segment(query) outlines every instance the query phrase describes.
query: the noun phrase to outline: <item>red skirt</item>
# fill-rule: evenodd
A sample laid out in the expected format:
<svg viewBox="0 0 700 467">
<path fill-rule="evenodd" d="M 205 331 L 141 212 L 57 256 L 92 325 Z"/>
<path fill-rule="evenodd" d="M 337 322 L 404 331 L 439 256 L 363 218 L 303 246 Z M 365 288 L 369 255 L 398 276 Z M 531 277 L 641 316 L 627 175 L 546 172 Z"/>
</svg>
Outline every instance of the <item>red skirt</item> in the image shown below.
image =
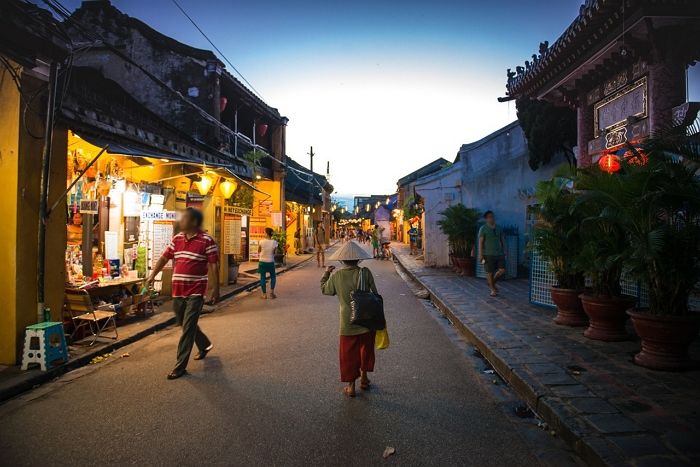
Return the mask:
<svg viewBox="0 0 700 467">
<path fill-rule="evenodd" d="M 342 382 L 351 382 L 356 380 L 360 375 L 360 370 L 372 372 L 374 368 L 375 358 L 375 331 L 371 331 L 363 334 L 347 336 L 340 335 L 339 351 L 341 379 Z"/>
</svg>

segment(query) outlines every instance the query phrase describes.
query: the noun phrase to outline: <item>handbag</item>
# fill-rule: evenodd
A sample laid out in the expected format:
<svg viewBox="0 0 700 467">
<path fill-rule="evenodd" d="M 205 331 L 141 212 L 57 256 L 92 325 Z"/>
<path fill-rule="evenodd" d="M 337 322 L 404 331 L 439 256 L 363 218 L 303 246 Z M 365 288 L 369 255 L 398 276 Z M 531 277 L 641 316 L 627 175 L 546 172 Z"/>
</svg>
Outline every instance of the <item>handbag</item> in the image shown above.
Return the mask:
<svg viewBox="0 0 700 467">
<path fill-rule="evenodd" d="M 390 342 L 388 332 L 386 327 L 381 330 L 377 330 L 375 336 L 375 348 L 379 350 L 383 350 L 389 348 Z"/>
<path fill-rule="evenodd" d="M 368 289 L 365 278 L 366 272 L 366 268 L 361 268 L 358 278 L 358 284 L 356 290 L 352 291 L 350 295 L 351 314 L 350 319 L 351 324 L 358 325 L 373 330 L 380 330 L 385 328 L 386 324 L 384 313 L 382 296 Z"/>
</svg>

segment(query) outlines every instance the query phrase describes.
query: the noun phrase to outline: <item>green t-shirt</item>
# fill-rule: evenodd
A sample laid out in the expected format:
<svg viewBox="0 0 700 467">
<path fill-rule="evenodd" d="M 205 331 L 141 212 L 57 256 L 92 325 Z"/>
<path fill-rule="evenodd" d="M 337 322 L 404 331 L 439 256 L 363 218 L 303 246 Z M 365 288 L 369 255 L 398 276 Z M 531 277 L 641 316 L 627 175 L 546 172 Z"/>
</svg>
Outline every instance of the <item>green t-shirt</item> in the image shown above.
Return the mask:
<svg viewBox="0 0 700 467">
<path fill-rule="evenodd" d="M 492 228 L 485 224 L 479 229 L 479 239 L 484 238 L 484 246 L 481 255 L 486 256 L 502 256 L 504 253 L 501 241 L 502 235 L 501 229 L 497 225 Z"/>
<path fill-rule="evenodd" d="M 347 336 L 363 334 L 370 331 L 366 328 L 350 323 L 351 310 L 350 299 L 351 292 L 357 288 L 359 274 L 362 269 L 358 267 L 344 268 L 334 271 L 332 275 L 326 272 L 321 279 L 321 290 L 324 295 L 337 295 L 340 303 L 340 330 L 339 334 Z M 376 293 L 377 292 L 374 280 L 371 272 L 367 270 L 366 282 L 368 288 Z"/>
</svg>

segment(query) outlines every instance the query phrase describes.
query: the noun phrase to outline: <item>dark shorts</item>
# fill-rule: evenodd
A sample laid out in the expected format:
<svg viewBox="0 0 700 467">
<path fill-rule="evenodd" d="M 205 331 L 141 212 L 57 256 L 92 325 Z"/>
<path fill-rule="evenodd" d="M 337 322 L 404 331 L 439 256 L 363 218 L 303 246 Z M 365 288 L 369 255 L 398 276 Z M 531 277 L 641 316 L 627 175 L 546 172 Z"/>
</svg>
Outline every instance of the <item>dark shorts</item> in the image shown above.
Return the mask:
<svg viewBox="0 0 700 467">
<path fill-rule="evenodd" d="M 505 269 L 505 255 L 494 256 L 484 255 L 485 262 L 484 266 L 486 273 L 494 273 L 500 269 Z"/>
</svg>

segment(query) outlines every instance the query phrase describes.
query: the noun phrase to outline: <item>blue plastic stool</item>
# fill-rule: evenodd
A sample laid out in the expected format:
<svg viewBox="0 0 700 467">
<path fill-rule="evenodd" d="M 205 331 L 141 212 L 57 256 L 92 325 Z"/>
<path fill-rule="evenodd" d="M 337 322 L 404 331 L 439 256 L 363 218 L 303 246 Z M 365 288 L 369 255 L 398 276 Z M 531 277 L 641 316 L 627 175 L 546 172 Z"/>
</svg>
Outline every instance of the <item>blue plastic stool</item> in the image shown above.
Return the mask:
<svg viewBox="0 0 700 467">
<path fill-rule="evenodd" d="M 58 322 L 43 322 L 36 324 L 27 326 L 25 332 L 25 338 L 22 362 L 22 370 L 27 370 L 30 364 L 39 364 L 42 371 L 46 371 L 53 366 L 60 360 L 62 364 L 68 362 L 68 352 L 62 323 Z"/>
</svg>

